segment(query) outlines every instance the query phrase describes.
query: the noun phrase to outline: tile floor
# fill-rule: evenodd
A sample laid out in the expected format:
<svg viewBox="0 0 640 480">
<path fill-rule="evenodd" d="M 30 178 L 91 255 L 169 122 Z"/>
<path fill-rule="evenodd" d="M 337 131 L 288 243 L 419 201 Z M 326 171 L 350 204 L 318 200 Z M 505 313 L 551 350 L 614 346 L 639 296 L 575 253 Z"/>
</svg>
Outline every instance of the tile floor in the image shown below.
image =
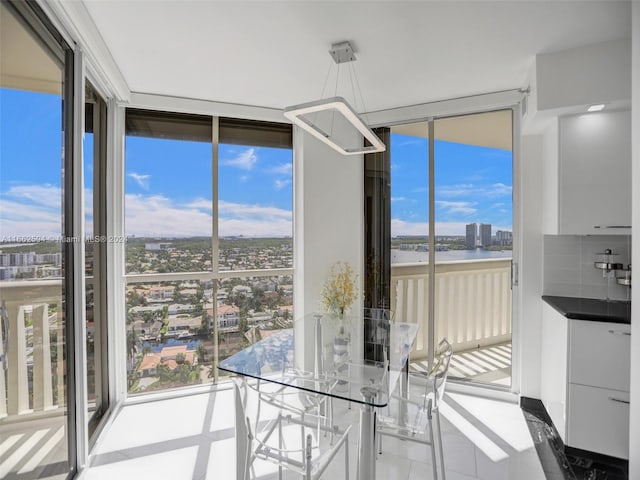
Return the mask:
<svg viewBox="0 0 640 480">
<path fill-rule="evenodd" d="M 486 383 L 509 387 L 511 383 L 511 370 L 512 346 L 511 342 L 504 343 L 476 348 L 454 353 L 449 369 L 449 378 L 454 378 L 481 383 Z M 427 361 L 411 361 L 411 369 L 419 371 L 428 371 Z"/>
<path fill-rule="evenodd" d="M 92 457 L 91 466 L 83 472 L 82 480 L 168 479 L 177 480 L 234 479 L 235 473 L 234 408 L 232 390 L 220 387 L 216 392 L 125 406 L 102 436 Z M 544 474 L 522 412 L 518 405 L 449 392 L 442 407 L 444 454 L 448 480 L 544 480 Z M 431 460 L 425 446 L 384 437 L 384 453 L 377 459 L 377 479 L 414 480 L 432 478 Z M 358 408 L 348 409 L 346 404 L 338 401 L 336 407 L 338 421 L 355 424 L 350 437 L 350 478 L 355 478 L 355 467 Z M 341 451 L 322 478 L 335 480 L 345 478 Z M 260 479 L 278 478 L 275 466 L 257 460 L 256 471 Z"/>
</svg>

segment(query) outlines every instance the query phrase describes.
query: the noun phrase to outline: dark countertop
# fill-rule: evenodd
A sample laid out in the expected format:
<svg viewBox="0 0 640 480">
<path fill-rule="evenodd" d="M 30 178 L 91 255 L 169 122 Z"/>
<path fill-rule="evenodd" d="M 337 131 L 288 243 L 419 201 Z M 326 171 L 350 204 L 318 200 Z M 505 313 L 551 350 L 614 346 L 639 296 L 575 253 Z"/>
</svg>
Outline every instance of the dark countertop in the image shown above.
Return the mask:
<svg viewBox="0 0 640 480">
<path fill-rule="evenodd" d="M 567 297 L 544 295 L 541 298 L 565 317 L 571 319 L 587 320 L 603 322 L 629 324 L 631 323 L 631 301 L 609 301 L 596 299 L 572 297 Z"/>
</svg>

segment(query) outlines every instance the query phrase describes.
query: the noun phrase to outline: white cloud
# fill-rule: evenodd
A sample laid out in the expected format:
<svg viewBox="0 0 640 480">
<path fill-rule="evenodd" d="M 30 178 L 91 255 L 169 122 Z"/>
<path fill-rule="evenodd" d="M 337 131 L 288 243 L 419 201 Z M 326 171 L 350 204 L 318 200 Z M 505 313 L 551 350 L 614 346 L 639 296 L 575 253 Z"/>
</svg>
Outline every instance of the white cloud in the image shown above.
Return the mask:
<svg viewBox="0 0 640 480">
<path fill-rule="evenodd" d="M 218 209 L 220 217 L 224 217 L 224 216 L 248 219 L 251 218 L 256 219 L 267 218 L 292 220 L 292 211 L 268 206 L 244 204 L 229 202 L 223 200 L 219 200 Z"/>
<path fill-rule="evenodd" d="M 2 236 L 6 238 L 14 236 L 36 236 L 45 239 L 59 239 L 62 229 L 62 204 L 60 187 L 53 186 L 48 184 L 40 185 L 24 185 L 11 188 L 2 194 L 2 201 L 0 201 L 0 219 Z M 84 196 L 85 235 L 92 235 L 93 229 L 93 189 L 84 189 Z"/>
<path fill-rule="evenodd" d="M 188 208 L 193 209 L 212 211 L 213 206 L 212 205 L 212 200 L 200 197 L 184 205 Z"/>
<path fill-rule="evenodd" d="M 453 201 L 435 201 L 436 205 L 446 211 L 445 213 L 454 214 L 452 213 L 471 214 L 476 213 L 478 209 L 474 208 L 475 202 Z"/>
<path fill-rule="evenodd" d="M 185 204 L 177 204 L 170 199 L 161 195 L 140 195 L 128 194 L 125 200 L 126 223 L 125 230 L 127 235 L 176 237 L 195 236 L 211 236 L 212 228 L 211 201 L 204 198 L 197 198 Z M 219 218 L 218 224 L 220 236 L 242 235 L 249 237 L 274 236 L 292 236 L 292 211 L 275 207 L 235 203 L 220 200 L 218 204 Z"/>
<path fill-rule="evenodd" d="M 466 196 L 485 197 L 491 197 L 510 196 L 512 193 L 512 187 L 502 183 L 495 183 L 491 185 L 481 185 L 469 183 L 470 184 L 465 184 L 443 185 L 438 187 L 436 192 L 439 197 L 462 197 Z"/>
<path fill-rule="evenodd" d="M 31 203 L 43 206 L 44 207 L 60 209 L 61 207 L 61 195 L 62 191 L 60 187 L 49 184 L 35 184 L 31 185 L 12 186 L 4 195 L 5 196 L 23 200 L 27 200 Z"/>
<path fill-rule="evenodd" d="M 512 195 L 512 186 L 506 185 L 502 183 L 494 183 L 487 191 L 487 195 L 491 197 L 508 196 Z"/>
<path fill-rule="evenodd" d="M 3 193 L 0 203 L 0 217 L 2 237 L 6 238 L 14 236 L 36 236 L 48 238 L 58 238 L 61 234 L 61 223 L 62 207 L 61 188 L 48 184 L 28 185 L 13 186 Z"/>
<path fill-rule="evenodd" d="M 475 194 L 477 195 L 479 193 L 479 189 L 472 184 L 460 184 L 456 185 L 444 185 L 440 186 L 437 190 L 437 195 L 444 197 L 458 197 Z"/>
<path fill-rule="evenodd" d="M 424 222 L 409 222 L 399 219 L 391 219 L 391 234 L 393 237 L 401 235 L 427 235 L 429 228 L 428 223 Z"/>
<path fill-rule="evenodd" d="M 283 179 L 285 180 L 276 179 L 274 182 L 274 188 L 279 191 L 280 190 L 286 187 L 292 183 L 290 179 Z"/>
<path fill-rule="evenodd" d="M 407 201 L 405 200 L 408 200 L 404 197 L 391 197 L 391 202 Z"/>
<path fill-rule="evenodd" d="M 268 170 L 269 174 L 270 173 L 281 175 L 285 175 L 289 176 L 292 175 L 293 164 L 291 163 L 284 163 L 279 165 L 278 165 Z"/>
<path fill-rule="evenodd" d="M 221 161 L 221 165 L 234 167 L 249 171 L 253 169 L 257 160 L 257 156 L 254 148 L 249 148 L 239 154 L 234 158 Z"/>
<path fill-rule="evenodd" d="M 146 236 L 168 236 L 172 237 L 201 236 L 211 235 L 212 229 L 212 214 L 200 211 L 192 205 L 176 205 L 169 199 L 161 195 L 150 195 L 128 194 L 125 197 L 125 231 L 127 235 Z"/>
<path fill-rule="evenodd" d="M 131 178 L 137 183 L 139 187 L 145 190 L 149 190 L 150 184 L 149 180 L 150 180 L 151 175 L 147 174 L 139 174 L 135 172 L 131 172 L 126 175 Z"/>
<path fill-rule="evenodd" d="M 292 211 L 270 206 L 242 204 L 224 201 L 220 200 L 218 205 L 219 215 L 219 234 L 223 236 L 242 235 L 251 237 L 280 236 L 292 236 Z"/>
<path fill-rule="evenodd" d="M 391 219 L 391 233 L 393 237 L 399 236 L 410 235 L 414 236 L 419 235 L 423 236 L 428 235 L 428 223 L 424 222 L 409 222 L 398 219 Z M 466 222 L 436 222 L 435 227 L 436 235 L 465 235 L 466 227 Z"/>
</svg>

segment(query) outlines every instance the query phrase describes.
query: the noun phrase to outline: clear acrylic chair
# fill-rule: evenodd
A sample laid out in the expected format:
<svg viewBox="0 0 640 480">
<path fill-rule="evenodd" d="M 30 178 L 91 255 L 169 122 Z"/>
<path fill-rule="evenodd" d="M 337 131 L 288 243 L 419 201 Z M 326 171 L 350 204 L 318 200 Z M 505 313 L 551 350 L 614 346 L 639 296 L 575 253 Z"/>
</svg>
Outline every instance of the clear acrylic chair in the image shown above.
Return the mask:
<svg viewBox="0 0 640 480">
<path fill-rule="evenodd" d="M 409 387 L 407 396 L 396 395 L 392 396 L 389 406 L 379 411 L 377 417 L 376 432 L 378 439 L 379 453 L 382 454 L 382 436 L 385 435 L 430 446 L 434 480 L 445 480 L 444 459 L 439 409 L 444 393 L 452 351 L 451 345 L 446 338 L 441 340 L 435 353 L 433 365 L 429 372 L 410 372 L 409 377 Z M 438 476 L 436 456 L 436 442 L 438 452 L 441 476 Z"/>
<path fill-rule="evenodd" d="M 288 385 L 296 385 L 302 388 L 300 389 L 280 384 L 265 382 L 259 382 L 260 397 L 265 402 L 281 410 L 300 417 L 302 421 L 315 419 L 319 433 L 322 425 L 329 427 L 333 427 L 333 398 L 330 394 L 337 383 L 336 379 L 317 377 L 312 373 L 292 368 L 286 368 L 282 375 L 282 381 Z M 326 392 L 327 394 L 313 393 L 309 390 Z M 330 431 L 325 430 L 325 435 Z"/>
<path fill-rule="evenodd" d="M 243 377 L 234 381 L 235 392 L 237 452 L 237 479 L 248 480 L 252 471 L 255 479 L 254 463 L 256 459 L 265 460 L 278 466 L 278 479 L 282 478 L 283 469 L 298 473 L 306 480 L 314 480 L 319 478 L 336 456 L 341 447 L 344 447 L 344 457 L 345 479 L 348 479 L 349 471 L 348 437 L 350 426 L 344 430 L 305 420 L 291 412 L 282 409 L 280 403 L 272 404 L 269 395 L 262 394 L 259 387 L 266 383 Z M 332 434 L 325 436 L 321 432 L 328 432 Z"/>
</svg>

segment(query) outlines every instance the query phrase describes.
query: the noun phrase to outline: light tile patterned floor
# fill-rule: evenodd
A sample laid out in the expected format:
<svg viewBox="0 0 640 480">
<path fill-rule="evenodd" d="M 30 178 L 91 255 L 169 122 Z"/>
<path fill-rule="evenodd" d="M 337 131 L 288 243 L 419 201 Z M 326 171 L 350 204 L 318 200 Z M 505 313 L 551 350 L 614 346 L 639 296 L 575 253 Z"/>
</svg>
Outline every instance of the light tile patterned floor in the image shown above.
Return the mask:
<svg viewBox="0 0 640 480">
<path fill-rule="evenodd" d="M 87 480 L 117 479 L 194 480 L 235 479 L 234 407 L 232 389 L 124 407 L 100 440 L 90 466 L 81 477 Z M 445 462 L 448 480 L 501 480 L 505 479 L 544 480 L 544 475 L 521 410 L 516 404 L 452 393 L 446 395 L 442 409 Z M 426 447 L 385 437 L 384 452 L 377 460 L 377 479 L 418 480 L 431 479 L 431 461 Z M 336 406 L 338 420 L 355 425 L 350 436 L 350 478 L 355 478 L 358 407 L 347 408 L 346 404 L 339 402 Z M 322 478 L 338 480 L 345 477 L 341 451 Z M 256 466 L 259 479 L 278 478 L 274 466 L 263 463 Z M 284 478 L 298 478 L 287 474 Z"/>
<path fill-rule="evenodd" d="M 463 379 L 481 383 L 486 383 L 510 387 L 511 377 L 511 351 L 512 343 L 506 343 L 473 349 L 461 352 L 456 352 L 452 358 L 449 373 L 451 378 Z M 427 371 L 426 361 L 412 361 L 411 368 L 418 371 Z"/>
</svg>

